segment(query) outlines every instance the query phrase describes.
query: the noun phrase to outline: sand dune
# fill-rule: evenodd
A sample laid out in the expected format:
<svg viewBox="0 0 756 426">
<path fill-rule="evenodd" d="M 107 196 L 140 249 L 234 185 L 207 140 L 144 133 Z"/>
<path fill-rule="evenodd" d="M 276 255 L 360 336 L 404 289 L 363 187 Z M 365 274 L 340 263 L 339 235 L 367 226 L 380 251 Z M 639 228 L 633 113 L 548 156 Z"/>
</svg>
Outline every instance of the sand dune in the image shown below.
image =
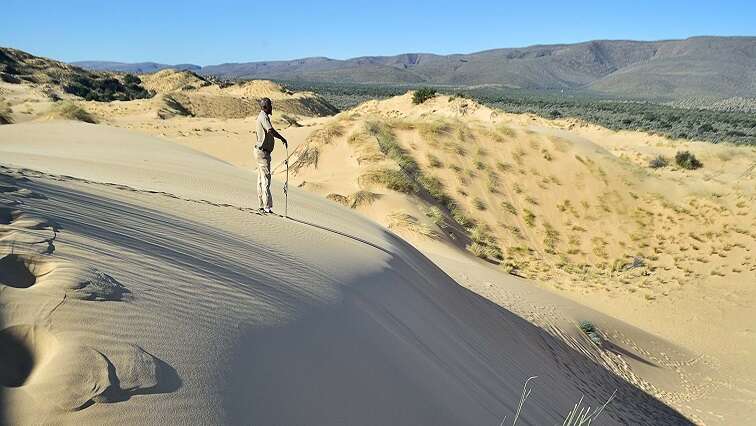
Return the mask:
<svg viewBox="0 0 756 426">
<path fill-rule="evenodd" d="M 4 416 L 12 423 L 254 424 L 496 424 L 515 415 L 524 383 L 529 376 L 534 389 L 523 408 L 522 424 L 558 424 L 579 399 L 596 408 L 617 391 L 601 418 L 601 424 L 687 424 L 687 419 L 607 369 L 601 355 L 578 329 L 559 326 L 571 338 L 559 338 L 463 287 L 407 243 L 370 220 L 312 194 L 292 189 L 289 202 L 292 220 L 252 213 L 253 175 L 208 156 L 168 142 L 119 129 L 75 123 L 55 122 L 0 127 L 0 152 L 2 160 L 0 293 Z M 281 205 L 280 190 L 276 190 L 276 205 Z"/>
</svg>

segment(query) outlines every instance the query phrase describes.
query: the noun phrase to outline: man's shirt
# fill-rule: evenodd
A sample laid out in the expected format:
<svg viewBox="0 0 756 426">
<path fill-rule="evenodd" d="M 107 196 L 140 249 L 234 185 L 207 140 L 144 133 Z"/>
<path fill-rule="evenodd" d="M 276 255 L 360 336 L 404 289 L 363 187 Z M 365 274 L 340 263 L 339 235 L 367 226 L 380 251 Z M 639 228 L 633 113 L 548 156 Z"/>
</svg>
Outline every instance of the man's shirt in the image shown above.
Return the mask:
<svg viewBox="0 0 756 426">
<path fill-rule="evenodd" d="M 274 149 L 274 136 L 268 132 L 273 128 L 269 116 L 265 111 L 261 111 L 256 120 L 257 147 L 260 149 L 269 153 Z"/>
</svg>

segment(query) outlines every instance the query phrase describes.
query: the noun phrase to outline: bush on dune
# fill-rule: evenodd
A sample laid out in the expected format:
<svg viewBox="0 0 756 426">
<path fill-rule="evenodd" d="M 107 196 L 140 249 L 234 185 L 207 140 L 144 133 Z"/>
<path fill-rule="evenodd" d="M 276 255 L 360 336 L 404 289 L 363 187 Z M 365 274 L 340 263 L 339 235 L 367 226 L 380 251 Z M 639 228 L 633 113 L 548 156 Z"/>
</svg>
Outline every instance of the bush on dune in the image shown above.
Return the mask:
<svg viewBox="0 0 756 426">
<path fill-rule="evenodd" d="M 436 89 L 427 88 L 421 88 L 414 91 L 412 100 L 414 104 L 421 104 L 430 99 L 436 96 Z"/>
<path fill-rule="evenodd" d="M 676 153 L 675 158 L 676 164 L 682 168 L 689 170 L 694 170 L 704 166 L 693 154 L 688 151 L 681 151 Z"/>
<path fill-rule="evenodd" d="M 51 111 L 53 116 L 69 120 L 73 120 L 91 123 L 98 123 L 94 116 L 82 108 L 69 101 L 64 101 L 55 105 Z"/>
<path fill-rule="evenodd" d="M 668 165 L 668 161 L 665 157 L 661 155 L 657 155 L 656 157 L 649 161 L 649 167 L 654 168 L 663 168 L 667 166 Z"/>
</svg>

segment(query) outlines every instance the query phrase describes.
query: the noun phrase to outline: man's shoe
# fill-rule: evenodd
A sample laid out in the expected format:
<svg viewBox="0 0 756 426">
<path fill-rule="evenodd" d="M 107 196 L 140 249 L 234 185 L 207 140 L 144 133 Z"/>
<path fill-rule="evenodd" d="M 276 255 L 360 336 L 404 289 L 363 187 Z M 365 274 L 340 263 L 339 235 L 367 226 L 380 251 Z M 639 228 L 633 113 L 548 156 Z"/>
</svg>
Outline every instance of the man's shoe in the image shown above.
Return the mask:
<svg viewBox="0 0 756 426">
<path fill-rule="evenodd" d="M 270 208 L 265 208 L 264 210 L 263 208 L 263 213 L 269 214 L 268 213 L 272 214 L 273 212 L 274 211 Z"/>
</svg>

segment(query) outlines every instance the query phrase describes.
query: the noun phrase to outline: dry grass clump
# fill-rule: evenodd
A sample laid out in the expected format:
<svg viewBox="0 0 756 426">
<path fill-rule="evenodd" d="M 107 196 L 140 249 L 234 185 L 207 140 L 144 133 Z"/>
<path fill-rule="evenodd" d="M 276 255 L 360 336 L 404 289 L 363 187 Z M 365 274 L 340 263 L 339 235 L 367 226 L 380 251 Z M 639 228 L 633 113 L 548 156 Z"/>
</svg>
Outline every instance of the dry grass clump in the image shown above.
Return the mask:
<svg viewBox="0 0 756 426">
<path fill-rule="evenodd" d="M 96 118 L 87 111 L 70 101 L 64 101 L 55 104 L 50 113 L 53 117 L 85 122 L 93 124 L 97 122 Z"/>
<path fill-rule="evenodd" d="M 391 128 L 386 122 L 375 120 L 370 120 L 365 123 L 365 129 L 366 133 L 376 138 L 380 152 L 395 161 L 404 172 L 410 175 L 414 175 L 418 172 L 419 168 L 415 161 L 399 144 Z"/>
<path fill-rule="evenodd" d="M 349 206 L 353 209 L 363 206 L 369 206 L 373 204 L 381 195 L 368 191 L 364 190 L 360 190 L 350 195 L 349 200 Z"/>
<path fill-rule="evenodd" d="M 322 128 L 315 131 L 307 138 L 307 142 L 317 143 L 322 144 L 328 144 L 332 142 L 334 138 L 340 137 L 344 135 L 344 127 L 338 122 L 332 122 Z"/>
<path fill-rule="evenodd" d="M 292 155 L 295 159 L 289 166 L 289 170 L 295 175 L 303 168 L 312 166 L 317 168 L 319 157 L 319 149 L 315 146 L 308 142 L 299 146 Z"/>
<path fill-rule="evenodd" d="M 476 197 L 473 201 L 473 204 L 476 209 L 479 210 L 483 211 L 487 209 L 487 206 L 485 202 L 481 199 Z"/>
<path fill-rule="evenodd" d="M 442 211 L 439 207 L 435 206 L 429 206 L 425 211 L 425 215 L 430 218 L 433 223 L 438 226 L 442 228 L 446 227 L 445 223 L 445 219 Z"/>
<path fill-rule="evenodd" d="M 444 186 L 442 182 L 436 177 L 431 175 L 422 175 L 422 174 L 417 177 L 417 181 L 422 188 L 425 189 L 432 198 L 443 203 L 447 203 L 447 197 L 444 191 Z"/>
<path fill-rule="evenodd" d="M 347 138 L 347 143 L 352 146 L 357 158 L 356 159 L 358 164 L 369 163 L 376 163 L 386 159 L 385 155 L 379 151 L 370 135 L 363 131 L 356 131 Z"/>
<path fill-rule="evenodd" d="M 490 233 L 490 229 L 486 226 L 482 225 L 475 225 L 470 231 L 470 236 L 472 243 L 467 246 L 467 249 L 476 256 L 485 259 L 499 261 L 503 259 L 503 254 L 494 236 Z"/>
<path fill-rule="evenodd" d="M 525 222 L 529 227 L 533 227 L 535 224 L 536 216 L 533 212 L 528 209 L 523 209 L 524 214 L 523 218 Z"/>
<path fill-rule="evenodd" d="M 496 131 L 501 135 L 508 138 L 512 138 L 516 136 L 516 132 L 511 128 L 504 124 L 501 124 L 496 127 Z"/>
<path fill-rule="evenodd" d="M 446 138 L 453 135 L 453 126 L 449 122 L 442 120 L 433 120 L 435 121 L 423 122 L 418 124 L 417 128 L 421 136 L 427 140 L 432 141 L 441 138 Z"/>
<path fill-rule="evenodd" d="M 428 152 L 427 157 L 430 167 L 436 168 L 440 168 L 444 166 L 442 162 L 434 155 Z"/>
<path fill-rule="evenodd" d="M 329 200 L 333 201 L 337 203 L 345 206 L 349 205 L 349 199 L 345 196 L 340 194 L 334 193 L 330 193 L 325 197 Z"/>
<path fill-rule="evenodd" d="M 405 212 L 396 212 L 388 215 L 389 222 L 388 229 L 399 230 L 404 230 L 426 237 L 434 239 L 437 239 L 441 236 L 427 224 L 418 221 L 418 219 L 411 215 Z"/>
<path fill-rule="evenodd" d="M 502 201 L 501 206 L 504 210 L 513 215 L 517 215 L 517 211 L 515 207 L 508 201 Z"/>
<path fill-rule="evenodd" d="M 409 194 L 415 192 L 416 188 L 415 184 L 406 174 L 399 170 L 384 168 L 368 170 L 358 178 L 358 182 L 361 186 L 380 185 L 395 191 Z"/>
</svg>

